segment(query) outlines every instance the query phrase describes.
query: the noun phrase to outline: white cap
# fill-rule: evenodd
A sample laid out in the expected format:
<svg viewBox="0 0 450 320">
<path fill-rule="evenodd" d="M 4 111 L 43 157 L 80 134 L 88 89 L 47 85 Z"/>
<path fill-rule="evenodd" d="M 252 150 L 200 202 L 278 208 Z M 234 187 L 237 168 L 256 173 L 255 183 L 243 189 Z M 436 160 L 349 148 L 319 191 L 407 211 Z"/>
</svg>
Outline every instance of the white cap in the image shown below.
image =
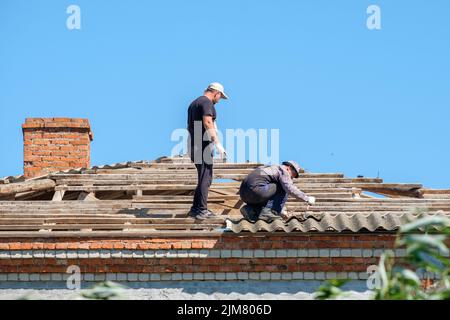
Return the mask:
<svg viewBox="0 0 450 320">
<path fill-rule="evenodd" d="M 207 89 L 212 89 L 217 91 L 221 93 L 223 98 L 226 99 L 228 99 L 228 96 L 225 94 L 223 85 L 217 82 L 210 83 Z"/>
</svg>

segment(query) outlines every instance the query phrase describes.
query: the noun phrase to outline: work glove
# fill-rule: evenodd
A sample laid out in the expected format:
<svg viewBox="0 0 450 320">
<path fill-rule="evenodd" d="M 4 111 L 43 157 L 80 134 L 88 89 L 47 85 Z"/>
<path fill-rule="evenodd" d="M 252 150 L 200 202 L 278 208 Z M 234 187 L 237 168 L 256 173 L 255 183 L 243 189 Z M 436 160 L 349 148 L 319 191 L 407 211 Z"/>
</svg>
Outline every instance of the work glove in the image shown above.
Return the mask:
<svg viewBox="0 0 450 320">
<path fill-rule="evenodd" d="M 218 153 L 224 158 L 228 157 L 227 156 L 226 152 L 224 148 L 220 142 L 217 142 L 215 145 L 215 147 Z"/>
<path fill-rule="evenodd" d="M 284 207 L 281 212 L 280 215 L 281 216 L 283 220 L 288 220 L 290 218 L 290 214 L 288 212 L 285 207 Z"/>
<path fill-rule="evenodd" d="M 315 204 L 316 200 L 314 196 L 309 196 L 308 199 L 308 204 L 312 205 Z"/>
</svg>

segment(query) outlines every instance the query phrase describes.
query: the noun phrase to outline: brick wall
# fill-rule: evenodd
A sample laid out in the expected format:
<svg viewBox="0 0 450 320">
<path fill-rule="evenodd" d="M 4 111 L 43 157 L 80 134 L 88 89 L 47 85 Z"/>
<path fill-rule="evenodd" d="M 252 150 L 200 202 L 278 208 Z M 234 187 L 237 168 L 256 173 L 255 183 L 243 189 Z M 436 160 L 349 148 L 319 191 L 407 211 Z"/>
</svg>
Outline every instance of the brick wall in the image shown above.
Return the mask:
<svg viewBox="0 0 450 320">
<path fill-rule="evenodd" d="M 72 168 L 86 167 L 90 167 L 90 143 L 93 139 L 93 135 L 91 131 L 88 119 L 64 118 L 27 118 L 25 122 L 22 126 L 24 142 L 24 175 L 28 178 L 49 173 Z"/>
<path fill-rule="evenodd" d="M 111 239 L 50 239 L 32 240 L 28 239 L 0 240 L 0 281 L 58 281 L 68 277 L 66 271 L 69 266 L 79 266 L 84 281 L 101 281 L 105 280 L 120 281 L 203 280 L 318 280 L 336 278 L 362 280 L 368 277 L 367 268 L 371 265 L 377 265 L 380 254 L 386 249 L 394 247 L 395 234 L 381 234 L 285 235 L 281 236 L 273 235 L 247 236 L 226 235 L 218 237 L 186 238 Z M 396 249 L 396 255 L 400 257 L 405 254 L 404 249 Z"/>
</svg>

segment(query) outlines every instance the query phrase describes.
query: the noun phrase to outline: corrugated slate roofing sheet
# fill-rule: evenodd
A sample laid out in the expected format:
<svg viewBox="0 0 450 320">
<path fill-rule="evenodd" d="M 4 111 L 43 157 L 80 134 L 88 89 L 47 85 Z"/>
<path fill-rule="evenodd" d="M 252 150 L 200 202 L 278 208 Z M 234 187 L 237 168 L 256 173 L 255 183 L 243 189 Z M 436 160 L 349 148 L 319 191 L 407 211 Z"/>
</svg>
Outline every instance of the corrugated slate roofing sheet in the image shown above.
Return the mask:
<svg viewBox="0 0 450 320">
<path fill-rule="evenodd" d="M 356 232 L 367 231 L 371 232 L 378 231 L 396 231 L 400 226 L 418 218 L 420 214 L 412 213 L 379 213 L 373 212 L 368 214 L 356 213 L 334 213 L 312 214 L 306 214 L 302 216 L 292 218 L 287 221 L 280 220 L 276 220 L 270 223 L 260 220 L 254 223 L 244 219 L 235 220 L 229 219 L 226 220 L 227 229 L 235 233 L 248 232 L 254 233 L 262 231 L 270 232 L 283 231 L 288 233 L 293 232 L 325 232 L 329 231 L 334 232 Z M 426 214 L 426 216 L 450 216 L 437 212 Z"/>
<path fill-rule="evenodd" d="M 68 173 L 72 174 L 83 173 L 90 170 L 105 169 L 118 169 L 135 167 L 141 164 L 146 165 L 152 163 L 152 161 L 144 160 L 137 161 L 132 161 L 101 165 L 99 166 L 93 166 L 85 168 L 82 167 L 78 168 L 69 169 L 52 173 L 52 174 L 59 173 Z M 10 183 L 21 182 L 27 180 L 31 180 L 43 178 L 48 176 L 50 174 L 46 174 L 41 176 L 35 177 L 31 179 L 25 179 L 24 175 L 8 176 L 0 178 L 0 184 L 5 184 Z"/>
</svg>

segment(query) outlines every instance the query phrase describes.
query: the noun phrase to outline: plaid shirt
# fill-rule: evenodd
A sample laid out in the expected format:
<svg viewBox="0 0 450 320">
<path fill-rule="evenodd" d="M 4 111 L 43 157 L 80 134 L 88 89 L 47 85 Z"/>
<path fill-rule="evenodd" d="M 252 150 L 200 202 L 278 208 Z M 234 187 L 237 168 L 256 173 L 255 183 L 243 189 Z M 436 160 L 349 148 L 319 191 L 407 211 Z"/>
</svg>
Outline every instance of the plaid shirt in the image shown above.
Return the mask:
<svg viewBox="0 0 450 320">
<path fill-rule="evenodd" d="M 261 168 L 263 172 L 272 178 L 274 182 L 279 183 L 286 192 L 287 193 L 306 202 L 308 201 L 308 197 L 305 193 L 301 191 L 295 186 L 290 174 L 284 166 L 280 165 L 272 165 L 274 166 L 269 166 Z"/>
</svg>

